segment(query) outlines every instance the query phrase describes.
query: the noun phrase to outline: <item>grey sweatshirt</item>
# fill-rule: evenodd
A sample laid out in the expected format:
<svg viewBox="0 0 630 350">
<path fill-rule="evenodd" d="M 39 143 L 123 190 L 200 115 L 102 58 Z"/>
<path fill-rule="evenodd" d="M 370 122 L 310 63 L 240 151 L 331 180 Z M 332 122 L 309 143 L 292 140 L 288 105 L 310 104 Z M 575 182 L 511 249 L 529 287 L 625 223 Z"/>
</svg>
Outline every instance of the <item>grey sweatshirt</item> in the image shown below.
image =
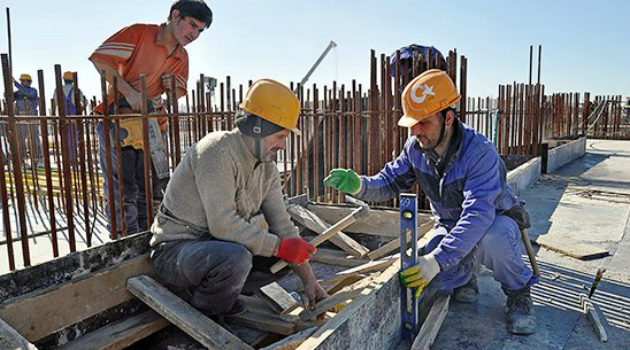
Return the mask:
<svg viewBox="0 0 630 350">
<path fill-rule="evenodd" d="M 151 247 L 162 242 L 183 239 L 196 239 L 208 234 L 217 239 L 241 244 L 250 250 L 254 255 L 271 256 L 279 238 L 299 238 L 297 227 L 291 221 L 283 201 L 279 174 L 275 163 L 259 163 L 247 147 L 238 128 L 228 132 L 212 132 L 192 146 L 176 169 L 167 187 L 161 210 L 151 228 L 152 234 Z"/>
</svg>

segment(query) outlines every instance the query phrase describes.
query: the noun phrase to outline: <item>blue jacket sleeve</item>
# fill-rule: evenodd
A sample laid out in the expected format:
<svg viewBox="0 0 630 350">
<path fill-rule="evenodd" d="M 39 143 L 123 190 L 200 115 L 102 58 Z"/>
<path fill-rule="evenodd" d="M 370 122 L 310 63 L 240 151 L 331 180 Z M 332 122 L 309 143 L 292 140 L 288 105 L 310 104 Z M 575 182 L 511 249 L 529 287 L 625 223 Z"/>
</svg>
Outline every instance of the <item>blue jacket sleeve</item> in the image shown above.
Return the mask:
<svg viewBox="0 0 630 350">
<path fill-rule="evenodd" d="M 496 212 L 495 202 L 502 189 L 500 174 L 500 158 L 496 151 L 490 148 L 480 150 L 476 155 L 467 161 L 468 172 L 464 186 L 462 208 L 460 218 L 454 227 L 444 238 L 433 252 L 443 271 L 459 263 L 462 258 L 467 256 L 495 220 Z"/>
<path fill-rule="evenodd" d="M 401 153 L 395 160 L 386 164 L 384 168 L 377 174 L 373 176 L 361 176 L 361 191 L 355 196 L 363 200 L 377 202 L 389 200 L 393 198 L 403 191 L 410 190 L 417 180 L 410 155 L 410 149 L 415 141 L 414 137 L 409 139 Z"/>
</svg>

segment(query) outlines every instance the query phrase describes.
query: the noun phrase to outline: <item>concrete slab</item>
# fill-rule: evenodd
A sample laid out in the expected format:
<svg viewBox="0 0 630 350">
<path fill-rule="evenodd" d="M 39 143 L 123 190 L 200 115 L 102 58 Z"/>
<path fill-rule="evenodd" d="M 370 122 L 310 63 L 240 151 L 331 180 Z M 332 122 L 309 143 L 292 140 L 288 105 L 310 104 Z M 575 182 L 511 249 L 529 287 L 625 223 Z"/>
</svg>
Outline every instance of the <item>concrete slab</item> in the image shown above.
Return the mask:
<svg viewBox="0 0 630 350">
<path fill-rule="evenodd" d="M 548 150 L 547 163 L 546 169 L 547 173 L 553 173 L 553 172 L 574 160 L 584 155 L 586 147 L 586 138 L 582 136 L 582 138 L 575 140 Z"/>
</svg>

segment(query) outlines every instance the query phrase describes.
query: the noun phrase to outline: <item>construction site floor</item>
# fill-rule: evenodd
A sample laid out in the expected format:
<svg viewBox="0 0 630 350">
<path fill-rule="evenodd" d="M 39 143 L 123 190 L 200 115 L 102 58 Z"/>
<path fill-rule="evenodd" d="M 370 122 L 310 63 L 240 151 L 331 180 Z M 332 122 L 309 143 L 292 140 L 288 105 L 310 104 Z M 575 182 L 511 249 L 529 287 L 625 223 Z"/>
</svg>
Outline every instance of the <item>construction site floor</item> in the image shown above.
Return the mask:
<svg viewBox="0 0 630 350">
<path fill-rule="evenodd" d="M 502 349 L 630 349 L 630 237 L 628 224 L 630 205 L 630 141 L 588 140 L 586 155 L 570 163 L 552 174 L 543 174 L 537 183 L 520 196 L 525 201 L 532 216 L 532 226 L 529 233 L 532 240 L 540 239 L 546 234 L 545 241 L 562 249 L 575 251 L 608 251 L 608 256 L 586 260 L 580 260 L 552 250 L 534 246 L 541 271 L 542 278 L 532 291 L 538 323 L 537 333 L 529 336 L 510 335 L 506 331 L 504 308 L 506 297 L 489 270 L 482 269 L 479 278 L 480 296 L 475 304 L 462 304 L 452 301 L 448 313 L 432 348 L 436 350 L 479 349 L 495 350 Z M 598 267 L 605 267 L 607 271 L 592 299 L 601 310 L 607 321 L 608 341 L 602 344 L 587 318 L 581 312 L 580 293 L 588 294 Z M 400 344 L 399 349 L 409 349 L 409 344 Z"/>
</svg>

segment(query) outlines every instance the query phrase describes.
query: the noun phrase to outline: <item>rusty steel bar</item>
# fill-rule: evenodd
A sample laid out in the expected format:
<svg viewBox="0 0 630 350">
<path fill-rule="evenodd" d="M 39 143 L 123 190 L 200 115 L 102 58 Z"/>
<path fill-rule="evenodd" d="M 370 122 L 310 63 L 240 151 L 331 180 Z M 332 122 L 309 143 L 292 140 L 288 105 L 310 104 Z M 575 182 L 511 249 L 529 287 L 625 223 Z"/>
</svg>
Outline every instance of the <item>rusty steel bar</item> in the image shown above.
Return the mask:
<svg viewBox="0 0 630 350">
<path fill-rule="evenodd" d="M 85 139 L 84 135 L 85 129 L 83 125 L 81 105 L 82 104 L 77 71 L 73 73 L 74 85 L 74 89 L 73 89 L 76 118 L 77 130 L 76 136 L 79 138 L 77 143 L 79 154 L 79 159 L 80 177 L 82 186 L 83 204 L 83 210 L 85 226 L 85 233 L 90 232 L 90 222 L 89 209 L 87 176 L 85 146 Z M 88 242 L 88 247 L 91 245 Z"/>
<path fill-rule="evenodd" d="M 12 93 L 6 93 L 5 96 L 8 106 L 7 110 L 8 118 L 8 134 L 11 152 L 18 207 L 19 223 L 23 254 L 24 266 L 31 266 L 30 257 L 30 252 L 28 242 L 28 234 L 27 230 L 24 191 L 24 184 L 22 172 L 20 164 L 21 153 L 17 141 L 17 129 L 15 117 L 15 112 L 13 108 L 14 98 Z M 6 54 L 1 55 L 5 92 L 13 91 L 12 86 L 13 79 L 9 71 L 9 60 Z M 7 232 L 7 238 L 11 233 Z"/>
<path fill-rule="evenodd" d="M 119 113 L 118 98 L 119 100 L 118 83 L 117 76 L 113 76 L 113 80 L 112 84 L 114 100 L 113 102 L 114 112 L 113 114 L 114 118 L 114 136 L 115 140 L 116 164 L 116 168 L 118 183 L 118 194 L 119 206 L 121 214 L 120 220 L 121 230 L 121 236 L 125 238 L 127 231 L 127 225 L 124 210 L 124 185 L 122 163 L 122 154 L 120 126 L 120 118 L 116 117 Z"/>
<path fill-rule="evenodd" d="M 42 118 L 40 121 L 42 145 L 47 194 L 48 209 L 50 216 L 50 229 L 53 248 L 53 255 L 56 259 L 59 255 L 57 232 L 55 212 L 53 186 L 50 159 L 50 155 L 47 124 L 46 120 Z M 39 105 L 39 110 L 40 116 L 45 116 L 46 112 L 45 91 L 44 77 L 43 70 L 38 70 L 39 97 L 38 101 Z"/>
<path fill-rule="evenodd" d="M 153 220 L 153 200 L 151 170 L 152 161 L 151 158 L 151 149 L 149 139 L 148 121 L 147 100 L 146 77 L 142 74 L 140 75 L 141 93 L 143 102 L 141 107 L 142 122 L 143 144 L 144 175 L 147 220 L 147 227 L 151 227 Z"/>
<path fill-rule="evenodd" d="M 67 211 L 67 220 L 70 251 L 72 252 L 76 251 L 75 227 L 74 220 L 74 207 L 72 191 L 72 187 L 71 166 L 69 157 L 69 150 L 70 144 L 68 138 L 70 129 L 69 129 L 63 93 L 63 88 L 61 80 L 61 66 L 57 64 L 55 67 L 55 80 L 57 92 L 57 99 L 59 106 L 59 114 L 61 138 L 62 169 L 63 173 L 65 192 L 65 199 Z"/>
<path fill-rule="evenodd" d="M 102 101 L 104 108 L 103 118 L 102 119 L 106 158 L 105 162 L 106 166 L 106 169 L 101 169 L 102 171 L 106 171 L 106 178 L 108 190 L 107 202 L 110 212 L 111 240 L 117 240 L 117 219 L 115 203 L 115 195 L 113 178 L 111 146 L 109 112 L 109 105 L 107 89 L 106 72 L 102 70 L 101 75 L 101 83 Z M 121 202 L 119 206 L 120 208 L 121 216 L 123 215 L 122 204 Z M 116 161 L 120 162 L 120 159 Z"/>
<path fill-rule="evenodd" d="M 460 105 L 460 111 L 462 118 L 463 116 L 462 122 L 466 122 L 465 116 L 467 109 L 466 103 L 467 93 L 467 58 L 461 54 L 460 73 L 460 93 L 462 97 Z"/>
<path fill-rule="evenodd" d="M 173 130 L 174 151 L 174 155 L 175 159 L 174 166 L 175 167 L 179 164 L 181 160 L 180 127 L 179 115 L 178 96 L 178 88 L 177 82 L 174 76 L 175 75 L 171 75 L 171 98 L 171 105 L 173 117 L 171 126 Z"/>
<path fill-rule="evenodd" d="M 312 105 L 312 114 L 313 134 L 312 143 L 313 177 L 313 186 L 314 200 L 319 201 L 320 192 L 319 191 L 319 143 L 320 145 L 319 138 L 319 119 L 317 114 L 318 106 L 318 90 L 316 84 L 313 84 Z"/>
<path fill-rule="evenodd" d="M 16 270 L 15 261 L 13 246 L 13 239 L 11 229 L 11 225 L 9 209 L 9 201 L 5 175 L 7 173 L 3 170 L 0 174 L 0 197 L 1 203 L 3 210 L 2 209 L 4 227 L 4 231 L 6 234 L 7 250 L 9 267 L 10 271 Z M 4 151 L 0 149 L 0 160 L 1 164 L 5 164 Z"/>
</svg>

